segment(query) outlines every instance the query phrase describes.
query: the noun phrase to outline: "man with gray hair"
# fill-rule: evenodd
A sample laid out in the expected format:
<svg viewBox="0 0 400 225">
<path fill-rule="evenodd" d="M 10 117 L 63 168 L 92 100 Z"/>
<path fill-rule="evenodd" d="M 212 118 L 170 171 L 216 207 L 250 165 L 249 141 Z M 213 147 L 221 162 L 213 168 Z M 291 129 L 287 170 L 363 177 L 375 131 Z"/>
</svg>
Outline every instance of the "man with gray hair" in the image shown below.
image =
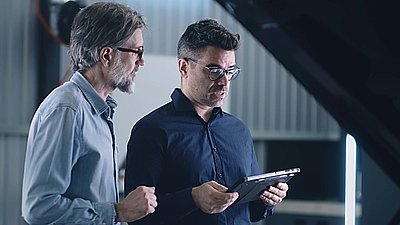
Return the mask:
<svg viewBox="0 0 400 225">
<path fill-rule="evenodd" d="M 154 187 L 140 186 L 130 192 L 125 199 L 118 203 L 118 181 L 117 150 L 115 139 L 113 117 L 116 104 L 110 93 L 117 88 L 124 92 L 132 93 L 134 89 L 134 78 L 140 66 L 144 66 L 142 29 L 145 25 L 143 16 L 129 7 L 115 3 L 95 3 L 83 9 L 76 15 L 71 30 L 70 54 L 74 73 L 70 80 L 51 92 L 41 104 L 33 117 L 28 137 L 23 182 L 22 215 L 29 224 L 111 224 L 134 221 L 154 212 L 157 205 Z"/>
</svg>

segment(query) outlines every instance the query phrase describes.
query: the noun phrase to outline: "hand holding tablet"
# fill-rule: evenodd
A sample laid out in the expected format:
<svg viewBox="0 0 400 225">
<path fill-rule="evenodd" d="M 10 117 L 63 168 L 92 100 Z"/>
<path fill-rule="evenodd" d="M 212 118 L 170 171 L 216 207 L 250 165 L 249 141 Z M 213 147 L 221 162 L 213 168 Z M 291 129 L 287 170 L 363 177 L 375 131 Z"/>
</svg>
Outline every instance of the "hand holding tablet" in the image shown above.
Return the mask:
<svg viewBox="0 0 400 225">
<path fill-rule="evenodd" d="M 244 177 L 236 182 L 233 186 L 228 189 L 228 192 L 239 192 L 239 197 L 236 201 L 235 204 L 248 202 L 258 200 L 261 192 L 265 190 L 268 186 L 275 185 L 278 183 L 282 182 L 286 183 L 297 174 L 300 173 L 300 168 L 293 168 L 279 171 L 271 172 L 254 176 Z"/>
</svg>

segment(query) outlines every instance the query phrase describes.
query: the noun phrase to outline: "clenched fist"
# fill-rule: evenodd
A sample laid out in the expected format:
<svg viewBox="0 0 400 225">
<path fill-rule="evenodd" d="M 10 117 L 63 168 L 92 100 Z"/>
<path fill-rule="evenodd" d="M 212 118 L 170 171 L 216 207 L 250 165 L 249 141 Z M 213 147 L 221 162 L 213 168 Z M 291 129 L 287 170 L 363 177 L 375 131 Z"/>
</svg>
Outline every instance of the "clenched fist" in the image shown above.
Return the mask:
<svg viewBox="0 0 400 225">
<path fill-rule="evenodd" d="M 157 205 L 156 197 L 155 192 L 155 187 L 139 186 L 134 190 L 127 195 L 124 200 L 116 205 L 117 212 L 118 216 L 118 221 L 123 222 L 131 222 L 140 219 L 149 214 L 154 212 Z"/>
</svg>

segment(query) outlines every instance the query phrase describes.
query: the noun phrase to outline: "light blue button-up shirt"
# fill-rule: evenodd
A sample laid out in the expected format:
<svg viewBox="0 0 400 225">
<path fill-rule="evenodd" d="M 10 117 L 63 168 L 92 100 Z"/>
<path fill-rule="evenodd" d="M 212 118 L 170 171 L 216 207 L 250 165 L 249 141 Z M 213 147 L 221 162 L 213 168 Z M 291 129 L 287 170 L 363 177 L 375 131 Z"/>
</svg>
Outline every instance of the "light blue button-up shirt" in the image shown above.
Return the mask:
<svg viewBox="0 0 400 225">
<path fill-rule="evenodd" d="M 116 102 L 110 95 L 105 102 L 81 73 L 76 72 L 70 80 L 50 93 L 39 107 L 33 118 L 28 137 L 23 181 L 22 214 L 25 220 L 30 224 L 113 224 L 115 216 L 114 204 L 118 201 L 117 170 L 117 152 L 115 144 L 114 128 L 112 119 Z"/>
</svg>

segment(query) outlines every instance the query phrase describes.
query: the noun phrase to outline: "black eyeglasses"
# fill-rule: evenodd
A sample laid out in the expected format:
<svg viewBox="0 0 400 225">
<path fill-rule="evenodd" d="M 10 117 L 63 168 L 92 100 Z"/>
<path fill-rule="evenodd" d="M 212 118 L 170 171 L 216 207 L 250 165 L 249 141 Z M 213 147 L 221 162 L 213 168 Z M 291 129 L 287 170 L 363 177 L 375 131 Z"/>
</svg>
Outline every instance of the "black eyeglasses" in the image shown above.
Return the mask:
<svg viewBox="0 0 400 225">
<path fill-rule="evenodd" d="M 211 81 L 215 81 L 220 79 L 221 78 L 225 75 L 228 75 L 228 79 L 229 81 L 233 80 L 238 76 L 240 72 L 240 68 L 236 66 L 232 66 L 226 70 L 220 67 L 216 66 L 207 66 L 200 64 L 195 60 L 190 58 L 183 58 L 187 61 L 189 61 L 189 60 L 201 66 L 209 71 L 209 72 L 208 76 Z"/>
<path fill-rule="evenodd" d="M 116 49 L 123 52 L 129 52 L 136 53 L 138 56 L 138 61 L 142 60 L 142 58 L 144 51 L 144 47 L 142 46 L 140 46 L 136 49 L 132 49 L 128 48 L 118 47 Z"/>
</svg>

